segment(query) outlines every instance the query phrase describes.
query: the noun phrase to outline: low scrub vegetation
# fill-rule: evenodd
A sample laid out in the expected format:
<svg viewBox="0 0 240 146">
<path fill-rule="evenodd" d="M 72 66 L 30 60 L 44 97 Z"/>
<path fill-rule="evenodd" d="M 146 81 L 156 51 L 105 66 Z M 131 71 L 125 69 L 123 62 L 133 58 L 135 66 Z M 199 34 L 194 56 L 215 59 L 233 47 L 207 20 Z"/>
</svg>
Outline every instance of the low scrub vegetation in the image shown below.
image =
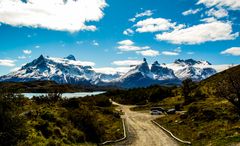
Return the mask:
<svg viewBox="0 0 240 146">
<path fill-rule="evenodd" d="M 115 101 L 120 103 L 123 104 L 142 105 L 144 105 L 148 103 L 152 103 L 160 101 L 164 99 L 165 98 L 173 96 L 175 94 L 171 91 L 176 87 L 167 87 L 155 85 L 156 86 L 152 86 L 145 88 L 138 88 L 126 90 L 115 90 L 109 91 L 106 95 Z"/>
<path fill-rule="evenodd" d="M 2 146 L 19 145 L 19 146 L 32 145 L 71 145 L 94 144 L 100 143 L 104 141 L 117 139 L 122 137 L 123 133 L 121 119 L 119 113 L 115 111 L 112 105 L 109 101 L 108 98 L 103 95 L 81 98 L 63 99 L 55 94 L 50 96 L 35 97 L 31 100 L 15 94 L 2 94 L 0 97 L 0 122 L 1 126 L 0 131 L 0 142 Z"/>
<path fill-rule="evenodd" d="M 80 85 L 62 84 L 57 84 L 56 82 L 52 81 L 31 81 L 29 82 L 0 82 L 0 93 L 57 93 L 74 92 L 93 91 L 104 91 L 113 89 L 117 89 L 114 87 L 102 87 L 91 85 Z"/>
<path fill-rule="evenodd" d="M 224 71 L 209 78 L 199 83 L 195 83 L 190 80 L 184 81 L 182 87 L 178 90 L 180 96 L 172 98 L 167 98 L 161 102 L 163 104 L 173 106 L 180 101 L 181 109 L 187 111 L 174 115 L 170 115 L 162 118 L 156 119 L 159 123 L 174 133 L 174 134 L 182 139 L 191 141 L 195 145 L 214 145 L 218 146 L 223 145 L 229 145 L 234 144 L 240 142 L 240 118 L 239 95 L 240 88 L 239 83 L 240 66 L 238 66 L 225 71 Z"/>
</svg>

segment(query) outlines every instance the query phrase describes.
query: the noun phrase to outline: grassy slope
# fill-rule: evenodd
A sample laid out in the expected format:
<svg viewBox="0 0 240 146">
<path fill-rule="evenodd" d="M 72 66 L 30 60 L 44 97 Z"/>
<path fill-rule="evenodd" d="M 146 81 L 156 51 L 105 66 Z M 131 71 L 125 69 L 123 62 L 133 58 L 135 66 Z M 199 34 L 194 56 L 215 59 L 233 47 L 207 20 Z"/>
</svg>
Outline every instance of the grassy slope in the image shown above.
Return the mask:
<svg viewBox="0 0 240 146">
<path fill-rule="evenodd" d="M 105 96 L 94 96 L 96 97 L 91 97 L 71 99 L 61 99 L 57 101 L 52 101 L 49 99 L 45 99 L 43 98 L 30 100 L 25 98 L 15 98 L 18 100 L 14 100 L 14 104 L 16 104 L 17 109 L 15 109 L 16 113 L 14 114 L 24 117 L 26 120 L 25 126 L 27 127 L 28 135 L 26 139 L 18 144 L 19 146 L 32 145 L 42 146 L 43 145 L 97 145 L 94 143 L 100 143 L 109 140 L 120 139 L 123 135 L 122 124 L 121 119 L 119 115 L 114 109 L 114 108 L 109 101 Z"/>
<path fill-rule="evenodd" d="M 184 115 L 172 115 L 161 118 L 157 120 L 159 123 L 167 128 L 171 131 L 177 136 L 185 140 L 193 141 L 193 145 L 228 145 L 231 143 L 235 143 L 240 142 L 240 117 L 237 110 L 227 100 L 214 96 L 214 94 L 217 82 L 223 80 L 224 76 L 231 73 L 240 75 L 240 66 L 235 67 L 215 75 L 199 83 L 198 88 L 203 92 L 208 95 L 208 99 L 203 99 L 184 106 L 184 110 L 189 111 Z M 162 101 L 163 105 L 173 106 L 181 101 L 180 97 L 175 97 L 173 98 L 168 98 Z"/>
</svg>

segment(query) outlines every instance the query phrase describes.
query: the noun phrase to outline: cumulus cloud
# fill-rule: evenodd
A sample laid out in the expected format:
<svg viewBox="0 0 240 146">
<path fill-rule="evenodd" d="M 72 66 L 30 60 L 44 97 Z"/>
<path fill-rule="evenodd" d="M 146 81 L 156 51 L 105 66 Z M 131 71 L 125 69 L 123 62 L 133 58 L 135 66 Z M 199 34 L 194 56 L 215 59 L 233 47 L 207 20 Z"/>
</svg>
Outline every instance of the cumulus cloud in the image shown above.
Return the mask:
<svg viewBox="0 0 240 146">
<path fill-rule="evenodd" d="M 138 22 L 133 26 L 137 27 L 136 31 L 141 33 L 145 32 L 149 32 L 166 31 L 174 28 L 175 29 L 180 29 L 186 26 L 184 25 L 178 25 L 174 22 L 175 23 L 170 22 L 172 21 L 167 19 L 161 18 L 147 18 L 149 19 L 142 20 Z"/>
<path fill-rule="evenodd" d="M 24 26 L 38 28 L 45 28 L 53 30 L 62 31 L 76 32 L 82 30 L 96 31 L 96 26 L 92 25 L 88 25 L 85 23 L 92 21 L 98 21 L 102 18 L 104 14 L 102 10 L 107 6 L 105 0 L 24 0 L 26 1 L 20 0 L 0 0 L 0 22 L 14 26 Z"/>
<path fill-rule="evenodd" d="M 180 54 L 178 52 L 170 51 L 163 51 L 162 53 L 163 55 L 172 56 L 176 56 Z"/>
<path fill-rule="evenodd" d="M 113 65 L 122 66 L 138 65 L 142 63 L 144 61 L 140 60 L 120 60 L 118 61 L 113 61 L 112 63 Z"/>
<path fill-rule="evenodd" d="M 177 56 L 182 52 L 181 47 L 178 47 L 172 51 L 163 51 L 162 53 L 163 55 L 172 56 Z"/>
<path fill-rule="evenodd" d="M 222 8 L 217 9 L 217 10 L 214 8 L 213 8 L 206 12 L 207 15 L 211 17 L 212 16 L 213 16 L 219 19 L 220 18 L 227 17 L 228 15 L 228 11 Z"/>
<path fill-rule="evenodd" d="M 33 52 L 30 50 L 23 50 L 23 53 L 29 55 Z"/>
<path fill-rule="evenodd" d="M 187 52 L 188 55 L 192 55 L 196 53 L 193 52 Z"/>
<path fill-rule="evenodd" d="M 240 56 L 240 47 L 234 47 L 227 49 L 221 52 L 221 54 L 227 54 L 235 56 Z"/>
<path fill-rule="evenodd" d="M 15 66 L 15 60 L 4 59 L 0 59 L 0 66 L 12 67 Z"/>
<path fill-rule="evenodd" d="M 99 46 L 99 43 L 95 40 L 93 40 L 92 43 L 92 45 L 97 46 Z"/>
<path fill-rule="evenodd" d="M 207 6 L 208 7 L 216 6 L 219 7 L 227 7 L 228 9 L 235 10 L 240 10 L 240 1 L 238 0 L 198 0 L 197 4 L 203 4 Z"/>
<path fill-rule="evenodd" d="M 26 59 L 28 57 L 24 56 L 18 56 L 18 59 Z"/>
<path fill-rule="evenodd" d="M 147 10 L 141 13 L 138 13 L 135 15 L 135 19 L 136 18 L 147 16 L 152 16 L 153 14 L 152 10 Z"/>
<path fill-rule="evenodd" d="M 210 23 L 211 22 L 219 21 L 217 19 L 213 17 L 208 17 L 210 18 L 204 18 L 199 21 Z"/>
<path fill-rule="evenodd" d="M 201 9 L 197 9 L 193 10 L 194 9 L 189 9 L 189 10 L 182 12 L 182 15 L 186 16 L 189 15 L 195 14 L 201 11 Z"/>
<path fill-rule="evenodd" d="M 123 52 L 132 51 L 136 51 L 148 49 L 151 47 L 147 46 L 144 46 L 142 47 L 134 45 L 134 42 L 130 40 L 124 40 L 117 43 L 121 46 L 116 47 L 121 51 L 125 51 Z"/>
<path fill-rule="evenodd" d="M 129 28 L 125 30 L 124 29 L 123 34 L 126 35 L 130 36 L 134 34 L 134 31 L 131 29 Z"/>
<path fill-rule="evenodd" d="M 125 45 L 129 46 L 134 44 L 134 42 L 130 40 L 122 40 L 124 41 L 119 41 L 118 44 L 121 45 Z"/>
<path fill-rule="evenodd" d="M 149 50 L 139 51 L 137 51 L 137 53 L 143 55 L 141 56 L 146 56 L 153 57 L 158 56 L 160 54 L 159 51 L 150 49 Z"/>
<path fill-rule="evenodd" d="M 149 56 L 153 57 L 154 56 L 158 56 L 160 54 L 159 51 L 151 49 L 151 47 L 147 46 L 140 46 L 134 45 L 134 42 L 130 40 L 125 40 L 118 42 L 119 46 L 117 47 L 121 52 L 118 52 L 118 54 L 122 54 L 122 52 L 125 52 L 133 51 L 138 54 L 140 54 L 144 56 Z"/>
<path fill-rule="evenodd" d="M 135 22 L 136 20 L 136 18 L 130 18 L 129 21 L 131 22 Z"/>
<path fill-rule="evenodd" d="M 228 40 L 232 40 L 239 36 L 239 33 L 233 33 L 232 26 L 233 25 L 229 22 L 226 22 L 217 21 L 213 22 L 195 25 L 194 26 L 178 30 L 175 30 L 171 32 L 165 32 L 161 34 L 157 34 L 156 37 L 157 40 L 163 41 L 167 41 L 174 44 L 198 44 L 211 41 Z"/>
<path fill-rule="evenodd" d="M 136 21 L 136 19 L 141 17 L 148 16 L 152 16 L 153 15 L 153 11 L 151 10 L 145 10 L 144 12 L 138 13 L 132 18 L 129 19 L 129 21 L 134 22 Z"/>
<path fill-rule="evenodd" d="M 132 45 L 121 45 L 123 46 L 118 46 L 118 49 L 121 51 L 127 52 L 128 51 L 138 51 L 148 49 L 151 47 L 147 46 L 143 46 L 143 47 Z"/>
</svg>

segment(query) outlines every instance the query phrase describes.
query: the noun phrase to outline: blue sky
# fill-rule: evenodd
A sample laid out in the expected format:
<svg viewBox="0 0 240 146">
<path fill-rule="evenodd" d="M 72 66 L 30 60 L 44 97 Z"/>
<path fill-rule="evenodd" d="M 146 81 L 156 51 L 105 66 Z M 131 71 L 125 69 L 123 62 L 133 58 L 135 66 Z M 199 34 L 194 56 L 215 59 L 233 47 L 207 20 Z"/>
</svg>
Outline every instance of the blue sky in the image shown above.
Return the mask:
<svg viewBox="0 0 240 146">
<path fill-rule="evenodd" d="M 208 0 L 116 0 L 84 0 L 72 1 L 54 0 L 50 2 L 46 0 L 28 0 L 24 1 L 18 0 L 0 0 L 0 75 L 8 73 L 25 63 L 29 62 L 41 55 L 56 57 L 65 57 L 71 53 L 78 59 L 82 61 L 89 61 L 95 63 L 95 68 L 110 67 L 118 67 L 130 64 L 127 62 L 142 60 L 143 57 L 147 58 L 150 63 L 157 60 L 161 63 L 168 63 L 172 62 L 176 59 L 186 59 L 191 58 L 199 60 L 207 60 L 214 64 L 240 64 L 240 40 L 239 36 L 240 28 L 240 0 L 218 0 L 214 1 Z M 118 63 L 124 60 L 126 64 Z"/>
</svg>

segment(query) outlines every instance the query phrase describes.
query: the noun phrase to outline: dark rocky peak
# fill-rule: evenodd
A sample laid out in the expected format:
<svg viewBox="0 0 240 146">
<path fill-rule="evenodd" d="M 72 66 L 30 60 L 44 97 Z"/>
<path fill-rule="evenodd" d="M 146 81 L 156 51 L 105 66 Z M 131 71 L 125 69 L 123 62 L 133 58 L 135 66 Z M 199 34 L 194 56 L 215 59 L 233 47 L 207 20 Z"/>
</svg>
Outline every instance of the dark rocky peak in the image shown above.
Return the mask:
<svg viewBox="0 0 240 146">
<path fill-rule="evenodd" d="M 151 72 L 159 75 L 173 75 L 174 76 L 173 70 L 166 67 L 161 66 L 156 60 L 152 65 L 151 68 Z"/>
<path fill-rule="evenodd" d="M 158 61 L 156 61 L 151 65 L 154 66 L 159 66 L 160 64 L 159 65 Z"/>
<path fill-rule="evenodd" d="M 142 63 L 136 66 L 136 70 L 137 68 L 140 72 L 147 73 L 150 71 L 146 58 L 144 58 Z"/>
<path fill-rule="evenodd" d="M 174 63 L 178 64 L 182 64 L 193 65 L 201 63 L 199 62 L 201 61 L 197 61 L 193 59 L 188 59 L 184 60 L 180 59 L 178 59 L 174 61 Z"/>
<path fill-rule="evenodd" d="M 76 58 L 72 55 L 70 54 L 69 56 L 65 57 L 65 59 L 72 60 L 76 61 Z"/>
</svg>

